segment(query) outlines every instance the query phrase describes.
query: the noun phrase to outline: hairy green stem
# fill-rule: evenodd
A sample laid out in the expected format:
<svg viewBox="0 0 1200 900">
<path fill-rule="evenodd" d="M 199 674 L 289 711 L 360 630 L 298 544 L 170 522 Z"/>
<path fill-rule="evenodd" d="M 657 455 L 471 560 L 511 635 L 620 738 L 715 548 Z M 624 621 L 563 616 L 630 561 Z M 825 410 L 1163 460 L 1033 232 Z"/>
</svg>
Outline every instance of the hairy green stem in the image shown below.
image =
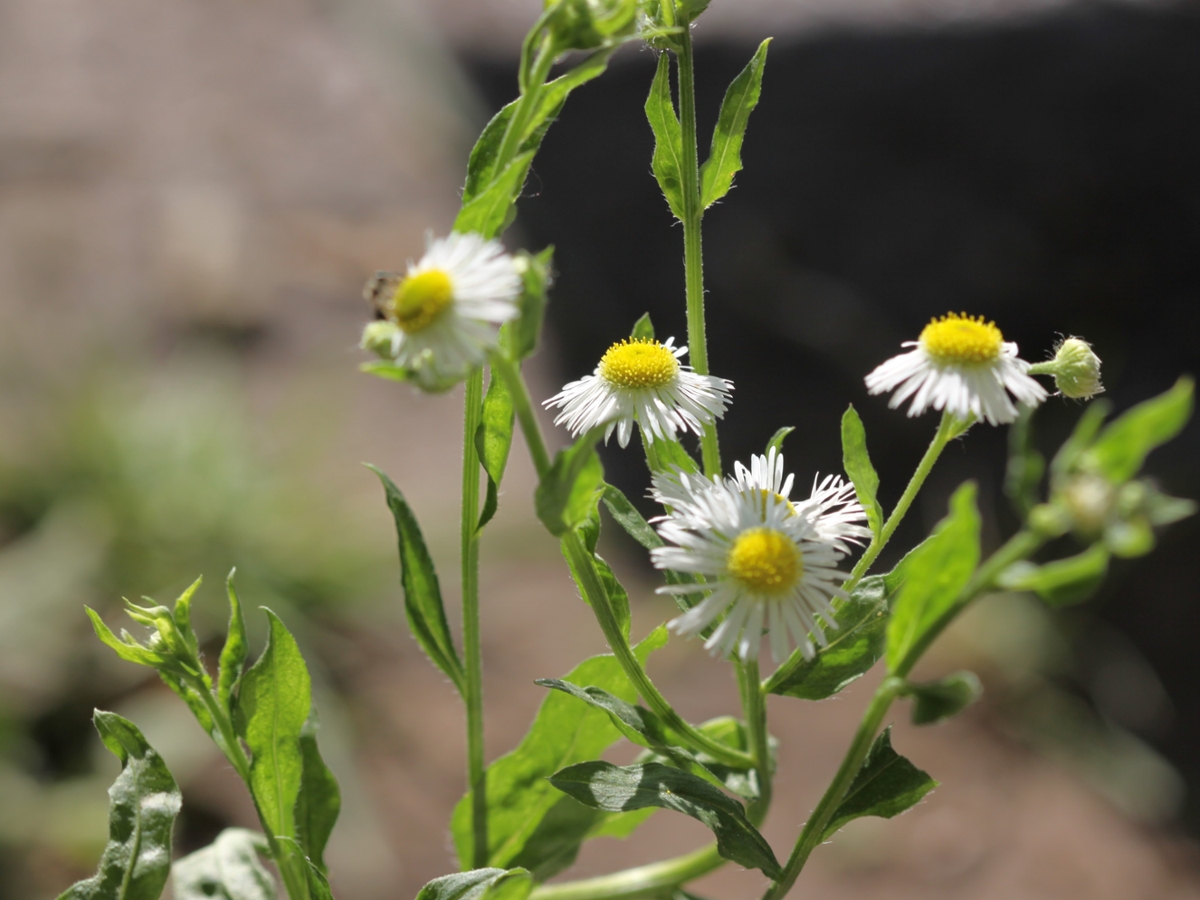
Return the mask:
<svg viewBox="0 0 1200 900">
<path fill-rule="evenodd" d="M 747 723 L 749 748 L 754 760 L 758 779 L 759 797 L 749 805 L 748 817 L 758 826 L 765 818 L 772 799 L 772 775 L 766 705 L 766 697 L 759 688 L 759 670 L 757 658 L 744 662 L 735 662 L 741 691 L 744 714 Z"/>
<path fill-rule="evenodd" d="M 539 480 L 547 474 L 552 464 L 528 388 L 521 371 L 517 364 L 501 353 L 495 353 L 491 361 L 493 373 L 498 374 L 504 381 L 512 398 L 516 417 L 521 427 Z"/>
<path fill-rule="evenodd" d="M 483 374 L 481 366 L 468 375 L 465 387 L 461 522 L 461 567 L 466 719 L 467 731 L 467 783 L 472 796 L 472 826 L 475 868 L 486 866 L 488 854 L 487 825 L 487 802 L 485 782 L 480 617 L 479 607 L 478 510 L 481 466 L 475 443 L 475 436 L 482 420 Z"/>
<path fill-rule="evenodd" d="M 716 844 L 712 844 L 682 856 L 598 877 L 555 884 L 546 884 L 535 887 L 530 900 L 632 900 L 643 897 L 666 896 L 672 888 L 703 876 L 723 866 L 727 861 L 717 853 Z"/>
<path fill-rule="evenodd" d="M 539 50 L 534 64 L 529 82 L 523 86 L 523 92 L 510 120 L 496 157 L 495 171 L 498 176 L 518 153 L 523 138 L 523 134 L 531 112 L 535 109 L 554 60 L 555 54 L 552 41 L 546 38 Z"/>
</svg>

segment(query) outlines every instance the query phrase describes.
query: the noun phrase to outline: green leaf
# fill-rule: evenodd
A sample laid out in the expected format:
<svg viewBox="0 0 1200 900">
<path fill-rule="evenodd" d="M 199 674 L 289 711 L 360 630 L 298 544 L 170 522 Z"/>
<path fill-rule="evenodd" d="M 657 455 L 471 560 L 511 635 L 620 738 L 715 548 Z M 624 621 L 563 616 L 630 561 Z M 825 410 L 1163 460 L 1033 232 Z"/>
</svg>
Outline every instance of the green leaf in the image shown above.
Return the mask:
<svg viewBox="0 0 1200 900">
<path fill-rule="evenodd" d="M 388 360 L 375 360 L 360 364 L 359 369 L 363 373 L 371 374 L 386 380 L 405 382 L 412 380 L 413 374 L 411 370 Z"/>
<path fill-rule="evenodd" d="M 511 330 L 511 344 L 513 358 L 518 361 L 526 358 L 532 354 L 539 344 L 548 296 L 547 292 L 551 279 L 552 263 L 554 247 L 550 245 L 535 256 L 521 250 L 516 257 L 516 263 L 522 279 L 522 292 L 518 301 L 519 315 L 516 321 L 505 326 Z"/>
<path fill-rule="evenodd" d="M 121 639 L 117 637 L 94 610 L 85 606 L 85 610 L 99 639 L 116 652 L 121 659 L 137 664 L 157 668 L 164 663 L 164 657 L 159 653 L 152 651 L 136 642 L 128 633 L 123 631 Z"/>
<path fill-rule="evenodd" d="M 701 189 L 701 205 L 705 210 L 730 191 L 735 174 L 743 168 L 740 153 L 749 117 L 759 100 L 766 55 L 771 38 L 761 43 L 750 61 L 729 86 L 722 103 L 708 158 L 700 169 Z"/>
<path fill-rule="evenodd" d="M 968 482 L 959 487 L 950 500 L 950 514 L 937 525 L 932 536 L 904 561 L 906 579 L 894 604 L 887 632 L 887 662 L 890 671 L 896 672 L 909 663 L 909 654 L 920 645 L 922 639 L 954 605 L 975 569 L 979 559 L 980 518 L 975 503 L 975 484 Z"/>
<path fill-rule="evenodd" d="M 1163 394 L 1137 405 L 1120 416 L 1107 426 L 1081 458 L 1081 465 L 1103 475 L 1116 484 L 1126 481 L 1140 470 L 1147 455 L 1154 449 L 1178 435 L 1190 418 L 1193 407 L 1193 381 L 1187 377 L 1181 377 L 1172 388 Z"/>
<path fill-rule="evenodd" d="M 297 837 L 294 812 L 301 789 L 304 761 L 299 738 L 311 710 L 311 684 L 308 671 L 296 642 L 279 618 L 270 610 L 264 608 L 269 622 L 269 635 L 266 649 L 244 676 L 235 707 L 235 725 L 239 735 L 246 743 L 252 755 L 249 777 L 249 786 L 265 825 L 286 844 Z"/>
<path fill-rule="evenodd" d="M 895 752 L 890 745 L 890 725 L 876 738 L 862 766 L 825 830 L 822 840 L 829 840 L 836 831 L 853 819 L 868 816 L 891 818 L 915 805 L 938 784 L 929 775 Z"/>
<path fill-rule="evenodd" d="M 748 820 L 741 804 L 701 778 L 675 768 L 657 763 L 638 764 L 621 767 L 598 759 L 567 767 L 549 778 L 553 785 L 585 805 L 613 812 L 628 811 L 654 807 L 677 811 L 701 821 L 715 833 L 719 854 L 748 868 L 759 868 L 769 877 L 778 877 L 780 869 L 770 846 Z"/>
<path fill-rule="evenodd" d="M 61 895 L 59 900 L 158 900 L 170 874 L 171 836 L 173 824 L 181 805 L 180 792 L 166 765 L 133 723 L 113 713 L 96 710 L 93 721 L 104 744 L 121 762 L 122 770 L 110 788 L 109 839 L 101 858 L 96 875 L 75 884 Z"/>
<path fill-rule="evenodd" d="M 913 698 L 912 721 L 915 725 L 931 724 L 956 715 L 979 698 L 982 694 L 982 686 L 978 678 L 970 671 L 960 671 L 933 683 L 922 684 L 908 683 L 903 693 Z"/>
<path fill-rule="evenodd" d="M 769 455 L 771 448 L 775 449 L 776 453 L 781 453 L 784 439 L 796 428 L 792 426 L 786 426 L 778 429 L 768 442 L 764 454 Z"/>
<path fill-rule="evenodd" d="M 438 578 L 415 516 L 400 491 L 387 475 L 373 466 L 367 465 L 380 479 L 397 528 L 401 569 L 401 582 L 404 589 L 406 614 L 411 631 L 422 648 L 438 668 L 449 677 L 461 694 L 465 691 L 463 669 L 451 636 L 443 604 Z"/>
<path fill-rule="evenodd" d="M 430 881 L 419 892 L 415 900 L 494 900 L 522 900 L 521 881 L 527 881 L 529 890 L 525 891 L 526 896 L 533 886 L 528 872 L 522 869 L 482 868 L 445 875 Z"/>
<path fill-rule="evenodd" d="M 1004 489 L 1019 517 L 1024 521 L 1038 501 L 1038 489 L 1046 469 L 1045 459 L 1033 444 L 1033 409 L 1022 404 L 1017 419 L 1009 429 L 1009 452 Z"/>
<path fill-rule="evenodd" d="M 645 111 L 655 137 L 655 145 L 652 161 L 652 170 L 673 214 L 682 221 L 684 217 L 684 204 L 682 178 L 683 155 L 681 130 L 671 93 L 669 56 L 665 53 L 659 53 L 657 69 L 645 107 Z"/>
<path fill-rule="evenodd" d="M 857 499 L 865 510 L 869 526 L 873 534 L 878 538 L 883 526 L 883 512 L 877 498 L 879 479 L 868 454 L 864 427 L 855 409 L 850 405 L 841 420 L 841 435 L 843 450 L 843 466 L 854 486 Z"/>
<path fill-rule="evenodd" d="M 341 798 L 338 782 L 321 757 L 317 742 L 317 724 L 315 715 L 310 715 L 300 732 L 299 743 L 302 760 L 301 788 L 294 812 L 299 841 L 306 857 L 324 874 L 327 870 L 323 853 L 340 812 Z"/>
<path fill-rule="evenodd" d="M 1065 606 L 1080 602 L 1091 596 L 1103 581 L 1107 573 L 1109 554 L 1103 544 L 1095 544 L 1087 550 L 1075 556 L 1040 565 L 1027 562 L 1014 563 L 1000 575 L 999 584 L 1007 590 L 1033 591 L 1050 606 Z"/>
<path fill-rule="evenodd" d="M 655 340 L 655 330 L 648 312 L 642 315 L 637 321 L 633 327 L 630 337 L 636 340 Z"/>
<path fill-rule="evenodd" d="M 195 580 L 176 600 L 172 614 L 176 627 L 192 656 L 198 658 L 200 653 L 198 641 L 191 624 L 191 604 L 194 594 L 202 584 L 203 578 L 201 577 Z"/>
<path fill-rule="evenodd" d="M 267 843 L 263 834 L 240 828 L 227 828 L 219 834 L 213 843 L 182 858 L 174 863 L 171 871 L 174 900 L 276 900 L 277 888 L 273 878 L 259 859 L 259 853 L 267 854 Z"/>
<path fill-rule="evenodd" d="M 839 604 L 833 613 L 839 628 L 828 633 L 828 646 L 818 648 L 813 658 L 803 661 L 788 678 L 772 688 L 772 693 L 812 700 L 820 700 L 834 695 L 868 671 L 885 652 L 889 604 L 895 598 L 898 586 L 889 589 L 884 576 L 869 576 L 854 587 L 848 600 Z"/>
<path fill-rule="evenodd" d="M 1053 480 L 1059 480 L 1076 467 L 1080 457 L 1092 442 L 1111 409 L 1111 404 L 1104 400 L 1096 400 L 1086 406 L 1069 437 L 1060 447 L 1051 462 L 1051 472 Z"/>
<path fill-rule="evenodd" d="M 454 222 L 453 230 L 460 233 L 477 233 L 487 239 L 495 238 L 511 221 L 510 213 L 523 188 L 528 170 L 535 154 L 531 151 L 517 155 L 480 193 L 464 204 Z"/>
<path fill-rule="evenodd" d="M 481 529 L 494 516 L 498 506 L 498 489 L 503 477 L 513 437 L 514 417 L 513 400 L 503 379 L 493 374 L 483 401 L 482 417 L 475 435 L 475 446 L 482 466 L 487 476 L 487 493 L 477 528 Z"/>
<path fill-rule="evenodd" d="M 595 446 L 605 430 L 602 425 L 582 435 L 569 447 L 557 453 L 549 471 L 539 484 L 535 493 L 535 507 L 539 518 L 554 536 L 560 537 L 587 520 L 594 510 L 598 494 L 603 488 L 603 468 L 595 451 Z"/>
<path fill-rule="evenodd" d="M 517 748 L 493 762 L 486 771 L 488 822 L 488 864 L 507 868 L 518 860 L 530 870 L 538 870 L 548 860 L 561 859 L 561 846 L 530 844 L 541 824 L 562 797 L 546 779 L 561 768 L 599 755 L 623 736 L 606 714 L 557 691 L 546 696 L 527 734 Z M 572 682 L 593 685 L 631 703 L 637 696 L 616 659 L 608 654 L 587 659 L 564 677 Z M 469 792 L 456 806 L 450 827 L 460 862 L 465 868 L 474 857 L 474 841 L 471 817 L 472 796 Z M 649 653 L 666 644 L 667 632 L 660 626 L 634 649 L 643 664 Z M 588 829 L 580 828 L 580 841 Z"/>
<path fill-rule="evenodd" d="M 613 723 L 627 739 L 643 747 L 659 749 L 668 747 L 671 741 L 667 728 L 654 712 L 628 702 L 594 685 L 582 687 L 565 680 L 553 679 L 539 679 L 534 682 L 540 686 L 563 692 L 607 713 Z"/>
<path fill-rule="evenodd" d="M 632 537 L 646 549 L 652 549 L 663 545 L 663 541 L 623 493 L 616 487 L 606 483 L 604 487 L 603 502 L 615 521 Z"/>
<path fill-rule="evenodd" d="M 701 471 L 700 466 L 679 441 L 661 438 L 654 441 L 654 446 L 657 451 L 659 459 L 665 470 L 669 471 L 672 466 L 682 471 L 694 474 Z"/>
<path fill-rule="evenodd" d="M 1103 545 L 1114 555 L 1121 558 L 1136 558 L 1147 554 L 1153 550 L 1156 542 L 1149 519 L 1143 515 L 1134 515 L 1110 523 L 1104 528 Z"/>
<path fill-rule="evenodd" d="M 311 860 L 305 860 L 305 871 L 307 878 L 307 885 L 309 893 L 309 900 L 334 900 L 331 889 L 326 876 Z"/>
<path fill-rule="evenodd" d="M 226 639 L 219 658 L 217 685 L 217 696 L 222 708 L 231 713 L 233 693 L 241 679 L 248 652 L 248 645 L 244 615 L 234 583 L 236 569 L 232 569 L 227 577 L 226 583 L 227 595 L 230 606 L 230 617 Z"/>
<path fill-rule="evenodd" d="M 598 543 L 601 524 L 597 505 L 592 507 L 589 517 L 578 529 L 594 561 L 596 572 L 608 597 L 610 605 L 624 634 L 628 638 L 631 625 L 631 614 L 628 594 L 607 562 L 595 550 Z M 583 587 L 583 574 L 577 571 L 571 557 L 563 546 L 563 553 L 583 599 L 587 602 L 587 594 Z"/>
</svg>

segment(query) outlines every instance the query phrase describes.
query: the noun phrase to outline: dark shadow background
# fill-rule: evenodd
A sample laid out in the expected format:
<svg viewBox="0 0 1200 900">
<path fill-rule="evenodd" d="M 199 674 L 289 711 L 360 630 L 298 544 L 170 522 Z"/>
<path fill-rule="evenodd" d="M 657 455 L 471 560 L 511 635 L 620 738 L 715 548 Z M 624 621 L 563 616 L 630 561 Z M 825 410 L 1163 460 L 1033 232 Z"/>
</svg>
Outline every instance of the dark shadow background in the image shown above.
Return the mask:
<svg viewBox="0 0 1200 900">
<path fill-rule="evenodd" d="M 848 395 L 863 416 L 885 506 L 894 503 L 933 431 L 934 418 L 910 420 L 864 392 L 862 376 L 917 335 L 929 317 L 957 309 L 993 317 L 1028 360 L 1043 359 L 1059 335 L 1085 335 L 1104 360 L 1108 398 L 1120 410 L 1168 388 L 1179 374 L 1200 368 L 1200 8 L 1188 4 L 1159 12 L 1099 7 L 1002 27 L 826 34 L 772 45 L 760 105 L 751 120 L 735 189 L 705 217 L 710 357 L 714 371 L 737 385 L 722 451 L 727 464 L 758 451 L 779 425 L 799 426 L 785 446 L 790 468 L 800 473 L 840 469 L 838 422 Z M 648 309 L 662 336 L 685 338 L 681 237 L 650 174 L 651 132 L 639 110 L 653 74 L 652 53 L 622 55 L 605 77 L 581 89 L 550 132 L 521 206 L 519 228 L 531 248 L 556 242 L 557 281 L 549 315 L 569 377 L 578 377 Z M 1189 785 L 1185 821 L 1200 832 L 1200 671 L 1196 666 L 1200 522 L 1173 526 L 1152 556 L 1119 563 L 1087 612 L 1063 613 L 1063 627 L 1074 636 L 1079 664 L 1067 687 L 1088 699 L 1096 649 L 1114 631 L 1151 662 L 1175 707 L 1168 720 L 1119 722 L 1152 742 L 1180 769 Z M 891 549 L 909 546 L 942 514 L 949 489 L 970 474 L 980 476 L 992 545 L 1015 525 L 1001 497 L 1005 431 L 977 426 L 962 449 L 951 448 L 935 472 L 923 508 L 907 520 Z M 752 45 L 700 44 L 696 66 L 702 148 L 725 89 L 752 53 Z M 1200 497 L 1200 424 L 1194 422 L 1182 437 L 1153 456 L 1148 468 L 1171 494 Z M 515 96 L 513 62 L 467 61 L 474 80 L 493 109 Z M 1054 400 L 1038 414 L 1040 441 L 1055 448 L 1078 415 L 1078 404 Z M 605 453 L 608 476 L 633 496 L 644 491 L 644 471 L 637 454 Z"/>
</svg>

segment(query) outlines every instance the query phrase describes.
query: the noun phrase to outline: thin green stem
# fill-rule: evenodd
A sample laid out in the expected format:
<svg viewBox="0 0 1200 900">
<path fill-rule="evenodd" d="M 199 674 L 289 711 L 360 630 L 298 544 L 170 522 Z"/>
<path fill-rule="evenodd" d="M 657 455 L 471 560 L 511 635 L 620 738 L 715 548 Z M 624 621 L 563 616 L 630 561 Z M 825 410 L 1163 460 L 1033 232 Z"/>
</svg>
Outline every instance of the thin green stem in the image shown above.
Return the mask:
<svg viewBox="0 0 1200 900">
<path fill-rule="evenodd" d="M 899 678 L 887 678 L 877 690 L 861 720 L 852 742 L 834 778 L 804 827 L 784 867 L 782 875 L 764 894 L 763 900 L 781 900 L 790 890 L 813 849 L 823 840 L 825 830 L 862 765 L 887 712 L 903 684 Z"/>
<path fill-rule="evenodd" d="M 522 429 L 539 480 L 547 474 L 552 463 L 536 414 L 526 382 L 518 365 L 501 353 L 495 353 L 492 358 L 492 370 L 503 378 L 512 398 L 516 417 Z"/>
<path fill-rule="evenodd" d="M 535 109 L 554 60 L 555 54 L 552 40 L 545 39 L 537 54 L 530 77 L 510 120 L 496 157 L 495 172 L 499 175 L 518 153 L 524 138 L 525 129 L 531 113 Z"/>
<path fill-rule="evenodd" d="M 723 866 L 727 861 L 718 854 L 715 843 L 682 856 L 598 877 L 556 884 L 541 885 L 534 889 L 530 900 L 629 900 L 660 895 L 672 888 L 703 876 Z"/>
<path fill-rule="evenodd" d="M 741 768 L 752 768 L 755 761 L 751 755 L 716 741 L 694 728 L 679 715 L 654 685 L 633 652 L 626 637 L 615 616 L 607 593 L 595 570 L 594 561 L 577 532 L 571 531 L 562 538 L 564 551 L 580 581 L 580 587 L 593 611 L 614 655 L 638 693 L 658 716 L 694 748 L 702 751 L 727 764 Z"/>
<path fill-rule="evenodd" d="M 472 826 L 475 868 L 486 866 L 488 855 L 486 778 L 484 763 L 482 676 L 478 567 L 478 509 L 480 482 L 480 463 L 475 443 L 475 436 L 482 419 L 483 374 L 481 366 L 468 375 L 465 386 L 461 522 L 461 563 L 466 722 L 467 728 L 467 789 L 472 792 Z"/>
<path fill-rule="evenodd" d="M 703 210 L 700 187 L 693 58 L 690 24 L 683 20 L 677 55 L 680 120 L 682 140 L 682 164 L 683 226 L 689 357 L 690 364 L 697 373 L 706 375 L 710 372 L 707 349 L 703 278 L 702 227 Z M 721 474 L 719 445 L 715 424 L 705 425 L 700 441 L 705 474 L 710 477 Z"/>
<path fill-rule="evenodd" d="M 759 797 L 749 806 L 748 815 L 757 826 L 764 820 L 772 798 L 772 773 L 767 722 L 766 698 L 759 688 L 759 670 L 757 658 L 741 663 L 736 663 L 741 690 L 744 713 L 747 724 L 750 752 L 754 759 L 758 779 Z"/>
</svg>

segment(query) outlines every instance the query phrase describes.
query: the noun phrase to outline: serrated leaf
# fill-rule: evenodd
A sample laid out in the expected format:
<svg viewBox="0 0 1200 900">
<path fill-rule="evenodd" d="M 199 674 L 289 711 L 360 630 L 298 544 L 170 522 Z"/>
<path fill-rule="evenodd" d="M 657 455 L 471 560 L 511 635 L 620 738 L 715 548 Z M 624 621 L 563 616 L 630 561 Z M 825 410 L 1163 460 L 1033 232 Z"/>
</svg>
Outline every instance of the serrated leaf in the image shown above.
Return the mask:
<svg viewBox="0 0 1200 900">
<path fill-rule="evenodd" d="M 1080 602 L 1091 596 L 1103 581 L 1108 569 L 1109 554 L 1103 544 L 1095 544 L 1087 550 L 1074 556 L 1041 565 L 1026 562 L 1013 564 L 1000 575 L 999 584 L 1009 590 L 1033 591 L 1050 606 L 1065 606 Z"/>
<path fill-rule="evenodd" d="M 493 373 L 483 401 L 481 420 L 475 435 L 475 444 L 480 462 L 487 476 L 487 490 L 484 505 L 476 528 L 481 529 L 496 513 L 498 506 L 498 490 L 503 477 L 513 437 L 514 417 L 513 401 L 504 380 Z"/>
<path fill-rule="evenodd" d="M 655 330 L 648 312 L 642 315 L 635 323 L 631 331 L 630 337 L 635 340 L 655 340 Z"/>
<path fill-rule="evenodd" d="M 683 165 L 682 134 L 671 93 L 669 56 L 660 52 L 655 77 L 644 109 L 655 137 L 655 146 L 652 159 L 652 170 L 673 214 L 682 221 L 684 217 L 684 206 L 682 177 Z"/>
<path fill-rule="evenodd" d="M 314 715 L 310 715 L 300 733 L 299 742 L 302 760 L 301 788 L 296 804 L 294 814 L 299 841 L 306 857 L 324 874 L 327 870 L 323 853 L 339 815 L 341 807 L 341 797 L 338 782 L 321 757 L 317 742 L 317 723 Z"/>
<path fill-rule="evenodd" d="M 869 526 L 873 534 L 878 537 L 882 530 L 884 518 L 882 508 L 877 499 L 879 479 L 868 454 L 864 427 L 855 409 L 850 405 L 841 420 L 841 435 L 843 451 L 843 466 L 855 489 L 856 497 L 865 510 Z"/>
<path fill-rule="evenodd" d="M 373 466 L 368 466 L 380 479 L 397 528 L 401 569 L 401 581 L 404 592 L 406 614 L 411 631 L 421 647 L 438 668 L 448 676 L 462 695 L 464 688 L 463 669 L 449 630 L 437 575 L 415 516 L 400 491 L 387 475 Z"/>
<path fill-rule="evenodd" d="M 506 868 L 518 860 L 532 871 L 540 871 L 547 861 L 561 860 L 562 846 L 530 844 L 542 823 L 562 797 L 546 779 L 564 766 L 597 756 L 623 736 L 605 713 L 555 691 L 546 696 L 529 730 L 518 747 L 489 765 L 486 775 L 488 822 L 488 863 Z M 570 682 L 592 684 L 630 703 L 637 695 L 614 656 L 604 655 L 586 660 L 565 676 Z M 470 792 L 456 805 L 450 826 L 460 863 L 467 866 L 474 857 L 474 837 L 471 825 L 472 796 Z M 667 632 L 660 626 L 634 649 L 643 664 L 650 653 L 666 644 Z M 588 829 L 580 828 L 580 841 Z"/>
<path fill-rule="evenodd" d="M 113 713 L 96 710 L 93 721 L 103 743 L 121 762 L 121 772 L 110 788 L 109 839 L 100 861 L 97 874 L 76 884 L 60 895 L 59 900 L 158 900 L 170 874 L 171 837 L 174 820 L 181 806 L 180 792 L 166 765 L 133 723 Z"/>
<path fill-rule="evenodd" d="M 730 191 L 735 174 L 743 168 L 740 153 L 749 117 L 759 100 L 766 55 L 771 38 L 761 43 L 750 61 L 729 86 L 722 103 L 708 158 L 701 168 L 701 207 L 706 209 Z"/>
<path fill-rule="evenodd" d="M 513 358 L 519 361 L 531 355 L 539 344 L 548 297 L 548 289 L 550 285 L 554 247 L 550 245 L 537 254 L 529 254 L 523 250 L 518 253 L 516 259 L 522 280 L 522 292 L 518 301 L 519 315 L 515 321 L 504 326 L 511 329 L 511 342 Z"/>
<path fill-rule="evenodd" d="M 778 429 L 768 442 L 764 451 L 764 455 L 768 455 L 773 448 L 777 453 L 781 453 L 784 439 L 795 430 L 795 426 L 786 426 Z"/>
<path fill-rule="evenodd" d="M 227 828 L 219 834 L 213 843 L 184 857 L 173 864 L 171 874 L 174 900 L 276 900 L 277 888 L 274 879 L 259 859 L 259 853 L 267 854 L 267 843 L 263 834 L 240 828 Z"/>
<path fill-rule="evenodd" d="M 903 692 L 913 698 L 912 721 L 914 725 L 931 724 L 956 715 L 979 698 L 983 690 L 979 679 L 970 671 L 960 671 L 935 682 L 922 684 L 908 683 Z"/>
<path fill-rule="evenodd" d="M 219 657 L 217 685 L 217 697 L 222 707 L 228 712 L 232 713 L 232 695 L 241 679 L 248 652 L 248 645 L 244 615 L 234 583 L 235 570 L 231 570 L 226 580 L 226 588 L 230 609 L 230 617 L 226 639 Z"/>
<path fill-rule="evenodd" d="M 892 818 L 915 805 L 938 784 L 929 775 L 895 752 L 890 744 L 890 725 L 878 736 L 870 749 L 862 767 L 826 827 L 822 840 L 828 840 L 838 830 L 853 819 L 868 816 Z"/>
<path fill-rule="evenodd" d="M 586 805 L 612 812 L 630 811 L 651 807 L 669 809 L 693 817 L 711 829 L 717 838 L 718 852 L 724 857 L 749 868 L 759 868 L 769 877 L 778 877 L 780 869 L 770 846 L 745 816 L 743 806 L 703 779 L 679 769 L 657 763 L 618 766 L 604 761 L 594 760 L 567 767 L 549 778 L 555 787 Z"/>
<path fill-rule="evenodd" d="M 308 671 L 296 642 L 281 620 L 271 610 L 264 608 L 269 622 L 268 643 L 261 656 L 244 675 L 235 708 L 235 727 L 251 752 L 249 786 L 265 825 L 287 846 L 293 846 L 297 836 L 294 813 L 301 788 L 304 762 L 299 737 L 311 711 L 311 683 Z"/>
<path fill-rule="evenodd" d="M 975 504 L 975 484 L 969 481 L 958 488 L 950 500 L 950 514 L 937 525 L 932 536 L 905 560 L 905 581 L 894 603 L 887 631 L 887 662 L 890 672 L 902 671 L 910 663 L 909 656 L 920 644 L 923 638 L 952 607 L 973 573 L 979 560 L 980 517 Z"/>
<path fill-rule="evenodd" d="M 463 206 L 455 220 L 453 230 L 460 233 L 477 233 L 487 239 L 495 238 L 511 221 L 511 213 L 524 185 L 527 174 L 535 153 L 530 151 L 517 155 L 489 184 Z"/>
<path fill-rule="evenodd" d="M 602 425 L 582 435 L 569 447 L 557 453 L 549 471 L 541 480 L 535 492 L 535 507 L 538 517 L 554 536 L 560 537 L 587 520 L 594 510 L 598 494 L 603 486 L 603 468 L 594 447 L 605 430 Z"/>
<path fill-rule="evenodd" d="M 1193 406 L 1193 381 L 1187 377 L 1181 377 L 1172 388 L 1163 394 L 1135 406 L 1107 425 L 1081 458 L 1081 465 L 1103 475 L 1114 483 L 1122 483 L 1137 474 L 1149 452 L 1177 436 L 1191 417 Z"/>
</svg>

